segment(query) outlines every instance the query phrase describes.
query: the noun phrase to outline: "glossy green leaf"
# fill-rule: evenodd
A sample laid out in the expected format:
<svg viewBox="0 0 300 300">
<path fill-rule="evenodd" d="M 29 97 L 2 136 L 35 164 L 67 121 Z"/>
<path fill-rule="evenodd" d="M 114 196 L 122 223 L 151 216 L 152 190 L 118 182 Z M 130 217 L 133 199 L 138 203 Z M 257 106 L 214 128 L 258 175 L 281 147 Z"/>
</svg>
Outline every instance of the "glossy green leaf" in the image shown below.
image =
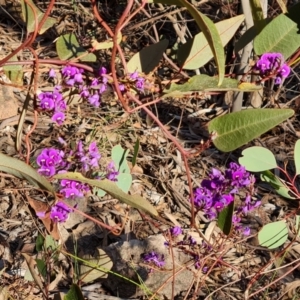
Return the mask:
<svg viewBox="0 0 300 300">
<path fill-rule="evenodd" d="M 290 117 L 294 114 L 294 110 L 290 109 L 248 109 L 250 110 L 245 110 L 218 117 L 209 122 L 208 129 L 210 134 L 212 134 L 213 144 L 220 150 L 226 152 L 232 151 L 258 137 Z"/>
<path fill-rule="evenodd" d="M 80 173 L 66 172 L 68 173 L 59 174 L 55 175 L 54 178 L 61 179 L 69 179 L 89 184 L 90 186 L 94 186 L 99 188 L 105 191 L 113 197 L 116 198 L 132 207 L 143 210 L 155 216 L 158 216 L 156 209 L 145 199 L 138 195 L 129 195 L 123 192 L 115 183 L 111 181 L 106 179 L 102 180 L 94 180 L 83 177 Z"/>
<path fill-rule="evenodd" d="M 295 197 L 291 195 L 293 195 L 289 188 L 285 185 L 283 180 L 280 179 L 276 176 L 270 171 L 263 171 L 261 175 L 261 180 L 270 184 L 275 190 L 278 194 L 288 199 L 298 199 Z"/>
<path fill-rule="evenodd" d="M 258 240 L 260 245 L 264 247 L 266 247 L 270 249 L 274 249 L 280 246 L 281 246 L 287 241 L 288 237 L 288 229 L 286 224 L 283 220 L 281 221 L 274 222 L 266 225 L 259 231 L 258 236 Z"/>
<path fill-rule="evenodd" d="M 278 52 L 282 53 L 285 59 L 292 55 L 300 46 L 300 39 L 299 28 L 296 22 L 292 21 L 287 15 L 281 14 L 273 19 L 260 33 L 254 40 L 254 49 L 256 54 L 260 55 L 267 52 Z"/>
<path fill-rule="evenodd" d="M 276 168 L 277 166 L 276 160 L 275 157 L 272 152 L 268 149 L 263 147 L 256 146 L 245 149 L 242 153 L 242 157 L 239 158 L 239 163 L 246 168 L 246 170 L 253 172 L 259 172 Z"/>
<path fill-rule="evenodd" d="M 66 295 L 65 295 L 63 299 L 66 300 L 83 300 L 85 299 L 80 288 L 77 284 L 72 284 L 71 288 L 70 289 Z"/>
<path fill-rule="evenodd" d="M 96 60 L 96 56 L 92 53 L 90 53 L 80 46 L 74 33 L 69 33 L 59 37 L 56 42 L 56 47 L 57 53 L 60 59 L 62 60 L 66 60 L 80 57 L 79 60 L 82 61 L 91 62 L 95 62 Z"/>
<path fill-rule="evenodd" d="M 95 280 L 99 278 L 107 278 L 108 274 L 108 271 L 112 269 L 113 263 L 109 256 L 105 253 L 105 251 L 99 248 L 97 248 L 96 255 L 95 257 L 85 256 L 83 258 L 86 263 L 84 264 L 80 263 L 80 276 L 79 278 L 82 282 L 87 283 Z"/>
<path fill-rule="evenodd" d="M 34 4 L 32 0 L 26 0 L 31 4 L 30 6 L 23 0 L 21 0 L 22 13 L 22 17 L 24 21 L 26 24 L 27 29 L 27 33 L 30 33 L 35 31 L 35 25 L 36 22 L 34 13 L 31 7 L 33 7 L 38 21 L 39 23 L 45 14 Z M 48 16 L 45 22 L 39 32 L 41 34 L 43 34 L 46 30 L 50 28 L 56 23 L 56 19 L 53 18 Z"/>
<path fill-rule="evenodd" d="M 219 227 L 225 235 L 229 235 L 231 233 L 232 225 L 232 220 L 234 208 L 234 202 L 232 202 L 220 212 L 218 216 L 217 223 Z"/>
<path fill-rule="evenodd" d="M 224 78 L 222 85 L 218 86 L 218 77 L 213 77 L 206 75 L 202 74 L 200 75 L 196 75 L 192 77 L 184 84 L 180 84 L 172 83 L 169 88 L 164 90 L 163 93 L 166 94 L 162 97 L 175 97 L 177 98 L 184 97 L 184 95 L 189 94 L 193 92 L 199 92 L 222 91 L 256 91 L 261 89 L 263 87 L 252 84 L 241 85 L 238 80 L 229 78 Z"/>
<path fill-rule="evenodd" d="M 15 158 L 13 158 L 4 154 L 0 153 L 0 170 L 7 173 L 15 176 L 21 179 L 27 180 L 29 183 L 40 188 L 44 190 L 46 190 L 53 194 L 55 197 L 55 193 L 54 189 L 50 183 L 34 169 L 30 166 L 23 162 Z"/>
<path fill-rule="evenodd" d="M 181 45 L 177 53 L 177 58 L 180 65 L 185 69 L 193 70 L 199 68 L 205 64 L 213 58 L 213 53 L 203 32 L 195 35 L 193 39 L 188 40 L 185 44 Z M 244 15 L 238 15 L 238 16 L 219 22 L 215 24 L 217 30 L 220 36 L 223 48 L 227 44 L 232 38 L 244 19 Z"/>
<path fill-rule="evenodd" d="M 163 56 L 164 53 L 168 46 L 169 42 L 167 39 L 163 39 L 165 40 L 162 40 L 157 43 L 151 45 L 144 48 L 139 52 L 133 55 L 133 56 L 129 61 L 127 64 L 128 71 L 131 72 L 136 72 L 134 71 L 141 72 L 147 74 L 153 71 L 158 65 Z"/>
<path fill-rule="evenodd" d="M 300 140 L 297 140 L 294 148 L 294 159 L 296 170 L 296 175 L 299 175 L 300 173 Z"/>
</svg>

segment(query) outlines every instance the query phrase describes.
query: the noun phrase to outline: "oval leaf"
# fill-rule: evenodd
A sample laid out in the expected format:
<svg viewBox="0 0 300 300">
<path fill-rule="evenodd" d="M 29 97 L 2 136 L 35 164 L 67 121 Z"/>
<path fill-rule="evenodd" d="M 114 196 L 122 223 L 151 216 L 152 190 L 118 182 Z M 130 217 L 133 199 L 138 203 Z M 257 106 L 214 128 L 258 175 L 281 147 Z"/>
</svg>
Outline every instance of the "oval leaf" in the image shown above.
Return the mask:
<svg viewBox="0 0 300 300">
<path fill-rule="evenodd" d="M 254 42 L 254 49 L 256 54 L 260 55 L 267 52 L 278 52 L 282 53 L 285 59 L 292 55 L 300 46 L 300 36 L 298 32 L 299 30 L 297 23 L 292 20 L 287 16 L 283 14 L 281 14 L 274 19 L 255 37 Z"/>
<path fill-rule="evenodd" d="M 143 210 L 155 216 L 158 216 L 158 213 L 154 207 L 145 199 L 138 195 L 129 195 L 122 191 L 115 183 L 111 181 L 106 179 L 102 180 L 96 180 L 90 179 L 83 177 L 80 173 L 74 172 L 75 173 L 69 172 L 65 173 L 54 175 L 54 178 L 59 179 L 69 179 L 89 184 L 89 185 L 97 187 L 105 191 L 112 196 L 129 205 L 135 208 Z"/>
<path fill-rule="evenodd" d="M 220 150 L 226 152 L 232 151 L 256 138 L 287 119 L 293 115 L 294 111 L 290 109 L 250 109 L 247 110 L 236 112 L 213 119 L 208 126 L 209 131 L 212 135 L 214 145 Z"/>
<path fill-rule="evenodd" d="M 286 224 L 285 221 L 280 221 L 276 222 L 270 223 L 266 225 L 259 231 L 258 236 L 258 240 L 260 245 L 264 247 L 266 247 L 270 249 L 274 249 L 282 245 L 287 241 L 288 235 L 288 229 Z"/>
<path fill-rule="evenodd" d="M 232 202 L 227 206 L 219 213 L 217 221 L 219 227 L 223 232 L 225 235 L 229 235 L 231 231 L 232 227 L 232 220 L 234 208 L 234 202 Z"/>
<path fill-rule="evenodd" d="M 95 62 L 96 60 L 96 56 L 92 53 L 90 53 L 80 46 L 75 35 L 76 34 L 69 33 L 59 37 L 56 42 L 56 47 L 57 53 L 58 55 L 61 60 L 67 60 L 73 58 L 79 58 L 80 61 Z"/>
<path fill-rule="evenodd" d="M 149 46 L 144 48 L 139 52 L 134 55 L 133 56 L 127 64 L 128 71 L 131 72 L 142 72 L 146 74 L 154 70 L 157 65 L 158 65 L 160 61 L 163 56 L 164 51 L 166 50 L 169 43 L 168 39 L 164 39 L 155 44 L 153 44 Z"/>
<path fill-rule="evenodd" d="M 244 156 L 239 158 L 239 163 L 245 167 L 247 171 L 255 172 L 259 172 L 276 168 L 277 166 L 276 160 L 272 152 L 268 149 L 263 147 L 255 146 L 243 150 L 242 155 L 242 156 Z"/>
<path fill-rule="evenodd" d="M 22 18 L 26 24 L 28 34 L 35 31 L 35 16 L 33 10 L 32 12 L 32 8 L 34 9 L 36 16 L 38 22 L 40 22 L 44 15 L 44 13 L 34 4 L 32 0 L 27 0 L 26 2 L 28 2 L 32 5 L 29 6 L 24 0 L 21 1 L 22 11 Z M 45 22 L 39 32 L 41 34 L 43 34 L 46 30 L 50 28 L 56 23 L 56 19 L 53 18 L 48 16 Z"/>
<path fill-rule="evenodd" d="M 84 282 L 87 283 L 95 280 L 99 278 L 107 278 L 108 274 L 108 271 L 112 269 L 113 263 L 109 256 L 105 253 L 105 251 L 97 247 L 97 251 L 95 257 L 85 256 L 83 258 L 86 263 L 87 264 L 80 264 L 80 275 L 79 279 Z"/>
<path fill-rule="evenodd" d="M 178 49 L 177 56 L 178 61 L 181 66 L 185 69 L 193 70 L 199 68 L 205 64 L 213 58 L 213 53 L 203 32 L 195 35 L 193 39 L 189 40 Z M 220 36 L 223 48 L 230 41 L 244 19 L 244 15 L 238 15 L 238 16 L 219 22 L 215 24 L 217 30 Z"/>
<path fill-rule="evenodd" d="M 296 175 L 299 175 L 300 173 L 300 140 L 297 140 L 297 141 L 294 148 L 294 158 L 296 170 Z"/>
<path fill-rule="evenodd" d="M 35 186 L 37 186 L 44 190 L 46 190 L 53 194 L 55 197 L 55 193 L 54 189 L 51 184 L 34 169 L 30 166 L 23 162 L 17 159 L 11 157 L 4 154 L 0 153 L 0 170 L 9 174 L 11 174 L 21 179 L 25 179 L 26 180 L 30 183 Z"/>
<path fill-rule="evenodd" d="M 63 299 L 66 300 L 83 300 L 85 299 L 80 288 L 77 284 L 72 284 L 71 288 L 70 289 L 66 295 L 65 295 Z"/>
<path fill-rule="evenodd" d="M 298 198 L 296 197 L 290 196 L 293 195 L 292 191 L 285 185 L 283 180 L 281 180 L 270 171 L 264 171 L 261 175 L 261 180 L 270 184 L 275 190 L 278 194 L 284 197 L 292 200 Z"/>
</svg>

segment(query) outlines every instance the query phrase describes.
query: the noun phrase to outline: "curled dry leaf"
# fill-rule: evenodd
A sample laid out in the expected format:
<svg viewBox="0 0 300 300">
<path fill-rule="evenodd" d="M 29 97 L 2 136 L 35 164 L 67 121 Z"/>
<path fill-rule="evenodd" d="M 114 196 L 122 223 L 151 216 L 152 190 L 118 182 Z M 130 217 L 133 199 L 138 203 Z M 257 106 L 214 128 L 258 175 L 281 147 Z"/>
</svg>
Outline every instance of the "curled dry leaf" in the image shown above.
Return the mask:
<svg viewBox="0 0 300 300">
<path fill-rule="evenodd" d="M 37 215 L 40 213 L 45 213 L 45 217 L 39 217 L 43 223 L 49 233 L 55 240 L 59 240 L 60 239 L 60 235 L 59 235 L 57 223 L 53 222 L 50 218 L 50 208 L 48 204 L 46 202 L 38 201 L 26 195 L 29 205 L 33 208 Z"/>
</svg>

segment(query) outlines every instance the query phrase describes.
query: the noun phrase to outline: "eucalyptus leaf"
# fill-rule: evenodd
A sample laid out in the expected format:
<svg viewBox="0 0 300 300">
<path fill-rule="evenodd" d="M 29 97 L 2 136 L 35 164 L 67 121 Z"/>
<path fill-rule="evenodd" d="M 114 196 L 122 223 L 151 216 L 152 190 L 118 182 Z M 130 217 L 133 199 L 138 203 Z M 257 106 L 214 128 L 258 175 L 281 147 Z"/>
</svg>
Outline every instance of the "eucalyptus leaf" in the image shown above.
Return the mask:
<svg viewBox="0 0 300 300">
<path fill-rule="evenodd" d="M 276 168 L 277 166 L 276 160 L 275 157 L 272 152 L 268 149 L 263 147 L 255 146 L 246 149 L 242 151 L 242 157 L 239 158 L 239 163 L 246 168 L 246 170 L 253 172 L 259 172 Z"/>
<path fill-rule="evenodd" d="M 115 183 L 111 181 L 106 179 L 102 180 L 96 180 L 90 179 L 83 177 L 80 173 L 74 172 L 76 173 L 69 172 L 65 173 L 54 175 L 54 178 L 59 179 L 68 179 L 77 181 L 91 185 L 89 186 L 94 186 L 99 188 L 105 191 L 113 197 L 118 199 L 123 202 L 135 208 L 143 210 L 149 213 L 154 216 L 158 216 L 158 213 L 154 207 L 145 199 L 138 195 L 129 195 L 122 191 Z"/>
<path fill-rule="evenodd" d="M 83 258 L 86 263 L 87 264 L 80 263 L 80 276 L 79 278 L 82 282 L 87 283 L 95 280 L 99 278 L 107 278 L 108 274 L 108 271 L 110 271 L 113 265 L 113 263 L 109 256 L 105 253 L 105 251 L 99 248 L 97 248 L 96 254 L 93 258 L 87 255 L 83 257 Z"/>
<path fill-rule="evenodd" d="M 280 246 L 281 246 L 287 241 L 288 237 L 288 230 L 286 222 L 282 220 L 282 221 L 273 222 L 266 225 L 259 231 L 258 236 L 258 240 L 260 245 L 264 247 L 266 247 L 270 249 L 274 249 Z"/>
<path fill-rule="evenodd" d="M 290 117 L 294 114 L 294 110 L 290 109 L 249 109 L 218 117 L 209 122 L 208 129 L 212 136 L 214 145 L 220 150 L 226 152 L 232 151 L 247 143 L 281 123 Z"/>
<path fill-rule="evenodd" d="M 168 48 L 169 41 L 165 39 L 163 40 L 162 40 L 157 43 L 151 45 L 144 48 L 139 52 L 133 55 L 132 57 L 127 64 L 127 67 L 128 71 L 132 73 L 136 71 L 138 72 L 142 72 L 146 74 L 150 73 L 151 72 L 156 68 L 160 61 L 163 56 L 164 51 Z"/>
<path fill-rule="evenodd" d="M 300 140 L 297 140 L 294 148 L 294 159 L 296 170 L 296 175 L 299 175 L 300 173 Z"/>
<path fill-rule="evenodd" d="M 172 83 L 169 88 L 164 90 L 163 92 L 165 95 L 163 96 L 164 98 L 169 97 L 177 97 L 175 98 L 183 97 L 187 94 L 194 92 L 200 92 L 221 91 L 250 91 L 248 92 L 260 90 L 262 88 L 260 85 L 252 84 L 240 84 L 238 80 L 229 78 L 225 78 L 220 86 L 218 86 L 218 81 L 219 81 L 217 77 L 213 77 L 203 74 L 199 75 L 192 76 L 185 84 L 180 84 Z"/>
<path fill-rule="evenodd" d="M 15 158 L 13 158 L 2 153 L 0 153 L 0 170 L 7 173 L 15 176 L 21 179 L 25 179 L 26 180 L 33 185 L 38 187 L 44 190 L 46 190 L 53 194 L 55 197 L 55 193 L 54 189 L 50 183 L 34 169 L 30 166 L 23 162 Z"/>
<path fill-rule="evenodd" d="M 197 34 L 191 39 L 184 44 L 180 46 L 177 52 L 177 58 L 179 63 L 184 69 L 193 70 L 199 68 L 208 62 L 213 58 L 213 53 L 203 32 Z M 232 38 L 243 21 L 244 19 L 244 15 L 239 15 L 232 18 L 224 20 L 215 24 L 217 30 L 220 36 L 223 47 L 227 45 L 227 44 Z"/>
</svg>

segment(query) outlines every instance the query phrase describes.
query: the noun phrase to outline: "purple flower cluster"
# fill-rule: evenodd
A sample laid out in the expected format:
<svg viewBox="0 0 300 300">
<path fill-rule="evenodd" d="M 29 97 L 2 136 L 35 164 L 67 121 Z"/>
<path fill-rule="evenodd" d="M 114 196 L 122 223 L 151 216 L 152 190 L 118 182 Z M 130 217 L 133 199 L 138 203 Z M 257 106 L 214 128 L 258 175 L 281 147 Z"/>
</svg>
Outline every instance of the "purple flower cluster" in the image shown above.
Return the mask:
<svg viewBox="0 0 300 300">
<path fill-rule="evenodd" d="M 64 152 L 53 148 L 46 148 L 42 150 L 42 151 L 38 156 L 36 161 L 39 167 L 38 172 L 43 175 L 47 177 L 50 177 L 56 174 L 59 169 L 65 168 L 67 164 L 64 160 L 64 156 L 65 156 Z"/>
<path fill-rule="evenodd" d="M 241 189 L 245 189 L 247 191 L 247 195 L 241 206 L 237 208 L 232 220 L 236 230 L 244 230 L 245 234 L 249 232 L 249 229 L 245 230 L 238 224 L 241 221 L 240 214 L 246 214 L 259 206 L 261 202 L 252 199 L 253 186 L 255 182 L 255 178 L 247 172 L 244 167 L 232 162 L 224 174 L 219 170 L 213 168 L 208 179 L 204 179 L 201 184 L 194 192 L 194 204 L 196 209 L 204 212 L 206 217 L 210 220 L 216 219 L 219 213 L 227 206 L 234 201 L 234 196 L 239 193 Z"/>
<path fill-rule="evenodd" d="M 135 82 L 135 86 L 138 90 L 143 92 L 144 91 L 145 83 L 145 78 L 141 77 L 138 73 L 137 71 L 135 72 L 134 72 L 130 74 L 129 75 L 130 80 Z"/>
<path fill-rule="evenodd" d="M 72 210 L 67 205 L 60 201 L 53 205 L 50 212 L 50 217 L 53 221 L 58 222 L 65 222 L 67 219 L 69 215 L 69 214 Z"/>
<path fill-rule="evenodd" d="M 64 151 L 51 148 L 45 148 L 38 156 L 36 160 L 39 167 L 38 172 L 44 176 L 51 177 L 56 174 L 65 172 L 68 170 L 80 170 L 82 174 L 92 173 L 100 169 L 99 162 L 101 158 L 96 142 L 91 142 L 86 151 L 81 140 L 79 141 L 75 151 L 72 150 L 65 153 Z M 68 180 L 60 180 L 60 187 L 61 185 L 60 193 L 64 195 L 65 198 L 74 199 L 77 197 L 81 197 L 90 190 L 89 186 L 76 181 Z M 107 178 L 112 181 L 117 181 L 117 177 L 120 173 L 115 170 L 114 163 L 112 162 L 108 164 L 105 174 L 102 176 L 94 176 L 100 179 Z"/>
<path fill-rule="evenodd" d="M 60 125 L 64 122 L 65 118 L 65 112 L 67 108 L 67 105 L 63 98 L 63 96 L 60 91 L 61 87 L 59 86 L 55 86 L 53 92 L 41 92 L 38 96 L 39 101 L 40 99 L 40 107 L 44 110 L 50 111 L 53 113 L 52 120 L 52 121 L 58 123 L 56 124 Z"/>
<path fill-rule="evenodd" d="M 149 253 L 143 255 L 143 258 L 145 262 L 150 264 L 151 263 L 160 268 L 162 268 L 165 264 L 164 257 L 162 254 L 160 258 L 159 255 L 155 252 L 153 251 Z"/>
<path fill-rule="evenodd" d="M 285 63 L 284 64 L 284 59 L 281 53 L 264 53 L 257 62 L 254 68 L 260 72 L 260 76 L 262 77 L 266 77 L 272 75 L 276 76 L 275 77 L 275 84 L 278 85 L 282 83 L 283 79 L 284 79 L 289 75 L 290 71 L 290 67 Z"/>
</svg>

